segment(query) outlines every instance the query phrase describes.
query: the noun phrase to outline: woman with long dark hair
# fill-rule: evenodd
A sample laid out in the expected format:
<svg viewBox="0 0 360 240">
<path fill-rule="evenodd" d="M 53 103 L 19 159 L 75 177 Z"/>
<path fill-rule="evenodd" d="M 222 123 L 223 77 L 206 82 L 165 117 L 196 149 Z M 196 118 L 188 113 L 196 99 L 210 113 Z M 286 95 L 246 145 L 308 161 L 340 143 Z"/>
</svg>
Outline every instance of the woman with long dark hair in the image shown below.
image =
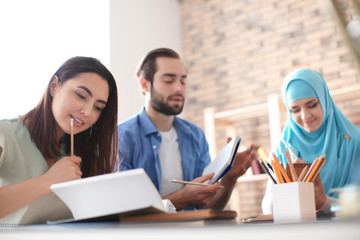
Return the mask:
<svg viewBox="0 0 360 240">
<path fill-rule="evenodd" d="M 37 106 L 26 114 L 14 119 L 0 121 L 0 223 L 43 223 L 49 220 L 56 220 L 71 217 L 71 212 L 50 190 L 51 184 L 112 172 L 116 161 L 117 151 L 117 89 L 114 77 L 106 67 L 97 59 L 88 57 L 75 57 L 66 61 L 53 75 L 43 96 Z M 73 129 L 74 137 L 73 154 L 70 154 L 70 137 L 71 129 Z"/>
</svg>

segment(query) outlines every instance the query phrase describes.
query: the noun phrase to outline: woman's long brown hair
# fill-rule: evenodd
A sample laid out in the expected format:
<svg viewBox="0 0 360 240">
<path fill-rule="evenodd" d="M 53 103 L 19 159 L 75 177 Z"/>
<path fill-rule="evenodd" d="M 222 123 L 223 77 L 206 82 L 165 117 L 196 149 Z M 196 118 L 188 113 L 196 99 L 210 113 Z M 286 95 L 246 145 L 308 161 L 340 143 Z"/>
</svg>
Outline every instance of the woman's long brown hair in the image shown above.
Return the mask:
<svg viewBox="0 0 360 240">
<path fill-rule="evenodd" d="M 56 72 L 51 79 L 45 92 L 38 105 L 24 116 L 24 120 L 27 124 L 28 129 L 33 140 L 45 158 L 54 158 L 59 156 L 59 144 L 64 144 L 66 153 L 69 154 L 70 150 L 70 138 L 69 134 L 65 134 L 59 143 L 56 139 L 56 122 L 53 115 L 51 106 L 52 104 L 52 97 L 50 94 L 50 84 L 55 75 L 58 77 L 59 85 L 81 73 L 91 72 L 97 74 L 107 81 L 109 86 L 109 97 L 106 106 L 102 111 L 98 121 L 90 128 L 80 133 L 76 134 L 74 138 L 76 143 L 74 149 L 75 155 L 82 157 L 81 170 L 84 177 L 93 176 L 112 172 L 117 158 L 117 116 L 118 100 L 116 83 L 114 77 L 106 67 L 98 59 L 87 57 L 75 57 L 66 61 Z"/>
</svg>

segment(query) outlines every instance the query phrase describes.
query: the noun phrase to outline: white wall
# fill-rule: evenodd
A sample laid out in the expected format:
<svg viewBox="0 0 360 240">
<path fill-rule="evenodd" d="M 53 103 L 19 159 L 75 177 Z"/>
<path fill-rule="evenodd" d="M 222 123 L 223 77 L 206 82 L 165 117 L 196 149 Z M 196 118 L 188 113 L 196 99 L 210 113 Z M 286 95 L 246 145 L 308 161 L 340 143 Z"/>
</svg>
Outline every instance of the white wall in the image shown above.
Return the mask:
<svg viewBox="0 0 360 240">
<path fill-rule="evenodd" d="M 38 103 L 51 77 L 64 61 L 73 56 L 89 56 L 99 58 L 108 68 L 110 61 L 109 54 L 110 50 L 109 7 L 109 0 L 21 0 L 11 1 L 0 0 L 0 119 L 15 117 L 26 113 Z"/>
<path fill-rule="evenodd" d="M 142 57 L 149 51 L 158 47 L 167 47 L 172 48 L 180 53 L 180 30 L 179 9 L 177 0 L 35 0 L 26 0 L 6 1 L 0 0 L 0 28 L 1 32 L 0 43 L 0 119 L 14 117 L 25 113 L 34 107 L 38 102 L 46 87 L 51 76 L 64 61 L 73 56 L 90 56 L 98 58 L 111 70 L 117 80 L 119 93 L 119 122 L 138 112 L 143 104 L 143 98 L 139 90 L 135 75 L 136 66 Z"/>
<path fill-rule="evenodd" d="M 143 56 L 151 50 L 160 47 L 169 47 L 181 54 L 180 29 L 180 25 L 179 8 L 177 0 L 110 0 L 110 69 L 117 81 L 119 97 L 119 122 L 120 122 L 137 113 L 143 105 L 144 101 L 135 77 L 135 73 L 136 67 Z"/>
</svg>

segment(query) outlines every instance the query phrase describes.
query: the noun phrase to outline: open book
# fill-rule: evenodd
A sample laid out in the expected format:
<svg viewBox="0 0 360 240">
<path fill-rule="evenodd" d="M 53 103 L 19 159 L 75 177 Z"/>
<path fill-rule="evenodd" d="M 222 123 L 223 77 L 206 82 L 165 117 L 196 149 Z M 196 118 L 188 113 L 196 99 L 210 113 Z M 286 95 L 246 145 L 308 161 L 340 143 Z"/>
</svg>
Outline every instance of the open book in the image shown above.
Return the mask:
<svg viewBox="0 0 360 240">
<path fill-rule="evenodd" d="M 235 135 L 232 139 L 222 150 L 212 162 L 204 169 L 203 174 L 203 175 L 214 172 L 216 173 L 210 181 L 203 182 L 206 183 L 212 184 L 214 183 L 221 179 L 231 168 L 234 162 L 235 157 L 239 147 L 241 140 L 241 138 L 237 135 Z"/>
<path fill-rule="evenodd" d="M 167 212 L 164 206 L 163 201 L 156 188 L 148 176 L 143 169 L 136 169 L 127 171 L 107 174 L 71 181 L 51 185 L 51 190 L 69 207 L 73 215 L 74 219 L 63 220 L 59 222 L 78 221 L 88 219 L 100 220 L 106 216 L 111 217 L 115 221 L 119 219 L 120 215 L 125 216 L 137 214 L 143 214 L 163 213 Z"/>
</svg>

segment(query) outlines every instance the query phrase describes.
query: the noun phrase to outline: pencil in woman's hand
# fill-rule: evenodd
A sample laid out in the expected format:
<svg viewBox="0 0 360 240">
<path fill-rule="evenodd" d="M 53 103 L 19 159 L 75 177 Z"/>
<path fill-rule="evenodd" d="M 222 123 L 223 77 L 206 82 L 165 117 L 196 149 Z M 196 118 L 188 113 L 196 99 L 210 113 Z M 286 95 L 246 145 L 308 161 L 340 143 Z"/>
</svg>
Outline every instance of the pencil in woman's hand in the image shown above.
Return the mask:
<svg viewBox="0 0 360 240">
<path fill-rule="evenodd" d="M 75 155 L 74 154 L 74 120 L 75 119 L 71 118 L 71 125 L 70 123 L 71 127 L 70 139 L 71 149 L 71 156 Z"/>
</svg>

